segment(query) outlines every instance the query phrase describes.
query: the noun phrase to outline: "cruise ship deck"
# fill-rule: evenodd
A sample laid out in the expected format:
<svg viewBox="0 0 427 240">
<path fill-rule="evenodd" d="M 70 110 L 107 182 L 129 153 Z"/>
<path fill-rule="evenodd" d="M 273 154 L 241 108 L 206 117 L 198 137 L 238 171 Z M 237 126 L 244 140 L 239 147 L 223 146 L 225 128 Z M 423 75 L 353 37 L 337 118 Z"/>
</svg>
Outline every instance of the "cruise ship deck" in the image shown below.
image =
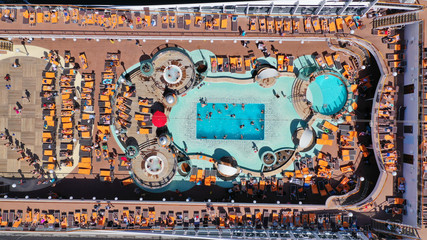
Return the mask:
<svg viewBox="0 0 427 240">
<path fill-rule="evenodd" d="M 0 180 L 3 197 L 0 201 L 1 234 L 17 235 L 43 232 L 47 236 L 74 236 L 91 237 L 92 231 L 112 237 L 130 232 L 141 238 L 158 236 L 170 237 L 241 239 L 276 238 L 299 239 L 337 238 L 342 239 L 409 238 L 422 239 L 424 235 L 424 139 L 424 108 L 425 89 L 424 84 L 424 48 L 424 5 L 383 2 L 340 2 L 319 1 L 287 3 L 257 1 L 248 3 L 229 3 L 135 6 L 108 6 L 3 5 L 0 18 L 0 75 L 5 79 L 0 91 L 2 97 L 0 112 Z"/>
</svg>

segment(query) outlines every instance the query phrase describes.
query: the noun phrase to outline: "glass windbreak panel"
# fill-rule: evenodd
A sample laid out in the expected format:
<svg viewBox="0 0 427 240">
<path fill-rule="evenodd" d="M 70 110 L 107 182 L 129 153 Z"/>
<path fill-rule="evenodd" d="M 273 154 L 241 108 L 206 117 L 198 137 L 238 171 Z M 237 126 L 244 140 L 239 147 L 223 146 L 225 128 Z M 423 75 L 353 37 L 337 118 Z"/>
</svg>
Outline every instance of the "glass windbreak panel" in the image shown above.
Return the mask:
<svg viewBox="0 0 427 240">
<path fill-rule="evenodd" d="M 246 9 L 246 7 L 244 6 L 236 6 L 236 13 L 245 13 Z"/>
<path fill-rule="evenodd" d="M 269 13 L 271 7 L 261 7 L 258 9 L 258 13 L 262 13 L 260 14 L 265 13 Z"/>
<path fill-rule="evenodd" d="M 249 9 L 248 13 L 251 14 L 256 14 L 258 9 L 255 7 L 249 7 Z"/>
</svg>

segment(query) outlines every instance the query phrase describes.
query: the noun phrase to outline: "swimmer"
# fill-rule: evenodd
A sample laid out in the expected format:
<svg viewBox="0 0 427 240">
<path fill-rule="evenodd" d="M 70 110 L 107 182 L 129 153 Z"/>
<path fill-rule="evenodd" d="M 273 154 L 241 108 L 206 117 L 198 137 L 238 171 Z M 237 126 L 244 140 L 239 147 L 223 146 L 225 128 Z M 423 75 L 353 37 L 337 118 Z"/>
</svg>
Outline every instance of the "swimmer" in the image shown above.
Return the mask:
<svg viewBox="0 0 427 240">
<path fill-rule="evenodd" d="M 261 113 L 264 114 L 264 110 L 261 110 Z"/>
<path fill-rule="evenodd" d="M 235 118 L 235 114 L 231 114 L 230 117 Z"/>
<path fill-rule="evenodd" d="M 199 117 L 202 115 L 198 114 L 196 115 Z"/>
<path fill-rule="evenodd" d="M 214 135 L 214 139 L 217 139 L 217 137 L 218 136 Z"/>
<path fill-rule="evenodd" d="M 231 105 L 236 106 L 236 104 L 234 103 Z"/>
<path fill-rule="evenodd" d="M 245 104 L 243 102 L 242 104 L 242 110 L 246 109 L 245 108 Z"/>
<path fill-rule="evenodd" d="M 254 129 L 257 131 L 259 131 L 259 129 L 257 128 Z"/>
<path fill-rule="evenodd" d="M 254 121 L 251 121 L 250 124 L 253 125 L 254 125 Z"/>
<path fill-rule="evenodd" d="M 261 125 L 261 129 L 264 129 L 264 125 Z"/>
<path fill-rule="evenodd" d="M 228 104 L 225 104 L 225 109 L 228 110 L 229 106 L 228 108 Z"/>
<path fill-rule="evenodd" d="M 243 139 L 243 135 L 241 133 L 241 139 Z"/>
<path fill-rule="evenodd" d="M 215 104 L 212 104 L 212 108 L 215 109 Z"/>
<path fill-rule="evenodd" d="M 213 116 L 212 115 L 212 112 L 209 112 L 209 117 Z"/>
<path fill-rule="evenodd" d="M 221 110 L 216 111 L 220 114 L 222 113 Z"/>
<path fill-rule="evenodd" d="M 227 137 L 227 135 L 224 135 L 223 139 L 226 139 Z"/>
<path fill-rule="evenodd" d="M 198 121 L 202 121 L 202 119 L 201 118 L 197 118 Z"/>
<path fill-rule="evenodd" d="M 265 119 L 260 119 L 259 122 L 263 122 L 264 120 Z"/>
<path fill-rule="evenodd" d="M 206 117 L 204 118 L 208 119 L 209 118 L 209 114 L 206 114 Z"/>
<path fill-rule="evenodd" d="M 244 124 L 240 125 L 240 128 L 243 129 L 244 128 Z"/>
</svg>

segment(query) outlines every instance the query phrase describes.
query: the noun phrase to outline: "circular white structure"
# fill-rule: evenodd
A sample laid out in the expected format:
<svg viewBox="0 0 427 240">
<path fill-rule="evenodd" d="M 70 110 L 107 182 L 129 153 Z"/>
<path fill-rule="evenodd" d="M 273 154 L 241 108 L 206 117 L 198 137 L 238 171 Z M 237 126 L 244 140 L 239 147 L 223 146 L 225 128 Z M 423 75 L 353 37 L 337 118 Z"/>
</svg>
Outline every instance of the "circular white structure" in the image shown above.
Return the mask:
<svg viewBox="0 0 427 240">
<path fill-rule="evenodd" d="M 157 175 L 163 171 L 164 167 L 165 164 L 163 159 L 160 157 L 156 155 L 152 156 L 151 156 L 145 160 L 145 169 L 149 174 L 153 175 Z"/>
<path fill-rule="evenodd" d="M 168 65 L 170 66 L 166 67 L 163 73 L 163 77 L 167 83 L 173 84 L 177 83 L 181 80 L 182 76 L 182 71 L 179 66 L 173 65 Z"/>
<path fill-rule="evenodd" d="M 310 146 L 313 142 L 314 137 L 313 132 L 310 128 L 306 128 L 302 134 L 302 135 L 299 142 L 299 147 L 302 149 L 304 149 Z"/>
<path fill-rule="evenodd" d="M 166 102 L 170 104 L 173 104 L 175 101 L 175 97 L 174 99 L 173 95 L 167 95 L 166 98 Z"/>
<path fill-rule="evenodd" d="M 166 145 L 168 141 L 167 137 L 163 136 L 162 135 L 159 139 L 159 143 L 162 145 Z"/>
</svg>

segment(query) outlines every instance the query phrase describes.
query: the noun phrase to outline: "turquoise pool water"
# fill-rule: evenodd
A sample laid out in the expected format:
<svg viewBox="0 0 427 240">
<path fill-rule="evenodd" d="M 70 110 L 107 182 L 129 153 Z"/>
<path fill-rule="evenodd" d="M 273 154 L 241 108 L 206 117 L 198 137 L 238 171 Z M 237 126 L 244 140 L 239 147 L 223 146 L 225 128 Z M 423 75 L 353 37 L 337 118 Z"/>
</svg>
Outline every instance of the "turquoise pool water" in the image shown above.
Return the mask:
<svg viewBox="0 0 427 240">
<path fill-rule="evenodd" d="M 198 103 L 197 106 L 197 114 L 196 135 L 198 139 L 216 139 L 221 140 L 225 139 L 238 140 L 264 140 L 264 127 L 265 105 L 261 104 L 211 103 L 204 104 Z"/>
<path fill-rule="evenodd" d="M 345 104 L 347 100 L 347 90 L 345 85 L 337 76 L 329 74 L 326 74 L 317 76 L 315 80 L 308 87 L 307 94 L 307 98 L 312 104 L 313 110 L 322 114 L 327 115 L 331 115 L 336 113 L 342 109 Z"/>
</svg>

